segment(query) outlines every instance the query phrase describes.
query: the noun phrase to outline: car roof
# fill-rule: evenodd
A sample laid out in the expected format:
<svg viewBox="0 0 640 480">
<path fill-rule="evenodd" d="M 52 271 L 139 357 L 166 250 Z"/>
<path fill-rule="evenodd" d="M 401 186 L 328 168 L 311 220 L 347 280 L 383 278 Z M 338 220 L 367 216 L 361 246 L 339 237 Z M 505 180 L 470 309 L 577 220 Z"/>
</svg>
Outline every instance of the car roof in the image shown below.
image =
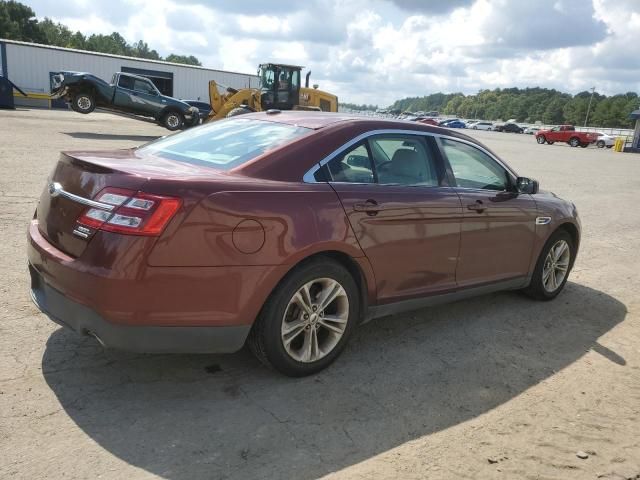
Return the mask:
<svg viewBox="0 0 640 480">
<path fill-rule="evenodd" d="M 265 112 L 245 114 L 239 118 L 271 122 L 307 128 L 314 131 L 308 135 L 303 135 L 295 140 L 237 167 L 232 171 L 245 176 L 272 180 L 297 182 L 312 165 L 300 160 L 312 157 L 316 162 L 332 153 L 363 133 L 375 131 L 397 132 L 412 131 L 457 138 L 479 146 L 493 153 L 485 146 L 473 138 L 458 131 L 423 123 L 358 115 L 311 111 L 285 111 L 269 114 Z"/>
<path fill-rule="evenodd" d="M 311 111 L 283 111 L 276 113 L 265 112 L 246 114 L 241 118 L 261 120 L 318 130 L 330 127 L 343 129 L 364 129 L 368 130 L 383 129 L 412 130 L 418 130 L 426 132 L 461 137 L 474 143 L 478 143 L 475 139 L 448 129 L 418 122 L 367 116 L 361 115 Z M 458 118 L 451 120 L 461 122 Z"/>
</svg>

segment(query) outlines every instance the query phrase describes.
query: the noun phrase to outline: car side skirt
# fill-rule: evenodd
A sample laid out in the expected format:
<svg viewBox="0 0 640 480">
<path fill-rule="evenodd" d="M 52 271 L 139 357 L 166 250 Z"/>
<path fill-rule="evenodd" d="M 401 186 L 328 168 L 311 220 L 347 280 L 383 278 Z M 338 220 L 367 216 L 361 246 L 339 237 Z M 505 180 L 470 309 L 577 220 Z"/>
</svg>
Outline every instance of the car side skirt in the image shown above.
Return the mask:
<svg viewBox="0 0 640 480">
<path fill-rule="evenodd" d="M 405 312 L 452 302 L 472 297 L 483 295 L 500 291 L 521 289 L 527 287 L 530 282 L 530 276 L 522 276 L 511 279 L 500 281 L 441 294 L 437 294 L 422 298 L 405 300 L 381 305 L 372 305 L 367 310 L 363 323 L 365 323 L 373 319 Z"/>
</svg>

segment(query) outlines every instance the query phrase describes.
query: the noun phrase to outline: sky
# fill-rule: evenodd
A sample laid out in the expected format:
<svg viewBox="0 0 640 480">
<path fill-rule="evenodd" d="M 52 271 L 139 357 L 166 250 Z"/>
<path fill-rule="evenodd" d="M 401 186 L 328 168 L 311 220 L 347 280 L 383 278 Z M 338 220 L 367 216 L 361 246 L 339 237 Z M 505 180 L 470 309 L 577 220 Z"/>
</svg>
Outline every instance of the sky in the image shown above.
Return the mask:
<svg viewBox="0 0 640 480">
<path fill-rule="evenodd" d="M 475 93 L 481 89 L 538 86 L 574 93 L 595 87 L 598 92 L 609 95 L 631 91 L 640 92 L 640 0 L 241 0 L 69 0 L 61 4 L 47 0 L 22 0 L 33 8 L 39 18 L 49 17 L 85 34 L 119 32 L 129 43 L 142 39 L 162 55 L 173 53 L 197 56 L 206 67 L 254 74 L 259 63 L 270 61 L 303 65 L 320 88 L 337 94 L 341 102 L 364 103 L 385 106 L 400 98 L 440 92 Z"/>
</svg>

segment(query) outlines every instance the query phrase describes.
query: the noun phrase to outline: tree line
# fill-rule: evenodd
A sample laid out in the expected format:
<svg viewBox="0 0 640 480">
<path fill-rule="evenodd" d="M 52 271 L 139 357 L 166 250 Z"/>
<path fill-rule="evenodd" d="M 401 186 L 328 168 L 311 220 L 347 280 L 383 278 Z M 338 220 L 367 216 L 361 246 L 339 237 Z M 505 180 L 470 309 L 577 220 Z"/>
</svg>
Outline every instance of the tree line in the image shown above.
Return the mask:
<svg viewBox="0 0 640 480">
<path fill-rule="evenodd" d="M 147 43 L 141 40 L 130 44 L 118 33 L 114 31 L 111 35 L 95 34 L 86 36 L 79 31 L 73 32 L 66 26 L 60 23 L 56 23 L 49 18 L 39 21 L 31 8 L 19 2 L 12 0 L 0 0 L 0 37 L 7 39 L 99 52 L 155 60 L 160 60 L 191 65 L 201 66 L 199 59 L 192 55 L 183 55 L 171 54 L 164 58 L 154 49 L 150 48 Z"/>
<path fill-rule="evenodd" d="M 584 91 L 574 95 L 550 89 L 536 87 L 523 89 L 515 88 L 481 90 L 478 94 L 468 95 L 461 93 L 437 93 L 420 97 L 408 97 L 395 102 L 391 109 L 410 112 L 436 110 L 447 115 L 454 115 L 464 118 L 475 118 L 489 120 L 503 120 L 514 119 L 518 122 L 534 123 L 540 121 L 545 124 L 563 124 L 584 125 L 591 96 L 591 91 Z M 588 127 L 633 128 L 634 122 L 627 117 L 634 110 L 640 108 L 640 99 L 637 93 L 630 92 L 608 96 L 594 92 L 588 119 Z"/>
<path fill-rule="evenodd" d="M 347 110 L 356 111 L 375 111 L 378 109 L 378 105 L 357 104 L 351 103 L 345 103 L 341 102 L 340 107 Z"/>
</svg>

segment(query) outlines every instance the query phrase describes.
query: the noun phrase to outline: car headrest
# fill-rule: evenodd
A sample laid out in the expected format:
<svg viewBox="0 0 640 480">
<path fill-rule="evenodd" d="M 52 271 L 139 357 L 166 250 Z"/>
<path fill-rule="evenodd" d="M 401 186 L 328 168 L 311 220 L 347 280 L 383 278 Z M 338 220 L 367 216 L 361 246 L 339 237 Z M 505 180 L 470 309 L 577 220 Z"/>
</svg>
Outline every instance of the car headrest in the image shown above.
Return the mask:
<svg viewBox="0 0 640 480">
<path fill-rule="evenodd" d="M 425 166 L 418 153 L 414 149 L 404 148 L 396 150 L 391 160 L 390 168 L 390 172 L 395 175 L 399 175 L 416 178 L 419 177 L 423 177 L 425 173 Z"/>
</svg>

